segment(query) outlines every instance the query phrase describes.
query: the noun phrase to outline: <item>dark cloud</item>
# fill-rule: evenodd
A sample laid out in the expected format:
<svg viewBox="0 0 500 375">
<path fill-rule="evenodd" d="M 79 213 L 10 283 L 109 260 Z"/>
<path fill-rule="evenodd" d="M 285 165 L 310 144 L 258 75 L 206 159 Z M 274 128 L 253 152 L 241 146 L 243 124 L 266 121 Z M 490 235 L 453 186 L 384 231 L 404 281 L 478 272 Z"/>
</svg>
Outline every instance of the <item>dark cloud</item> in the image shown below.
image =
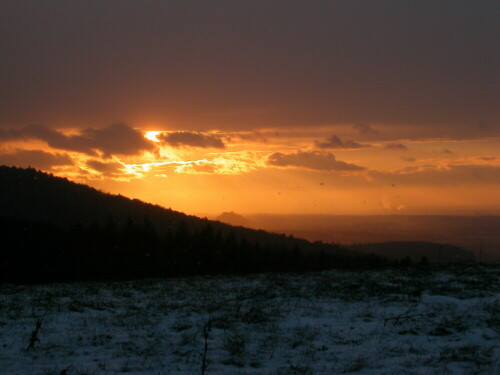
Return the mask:
<svg viewBox="0 0 500 375">
<path fill-rule="evenodd" d="M 63 150 L 79 152 L 95 156 L 100 152 L 107 157 L 114 155 L 132 155 L 140 153 L 142 151 L 151 151 L 155 148 L 154 143 L 146 139 L 139 131 L 124 124 L 114 124 L 101 128 L 88 128 L 81 130 L 79 135 L 66 135 L 61 132 L 45 126 L 37 125 L 26 126 L 18 129 L 8 129 L 0 132 L 0 140 L 27 139 L 35 139 L 45 141 L 50 147 Z"/>
<path fill-rule="evenodd" d="M 499 120 L 498 30 L 499 2 L 488 0 L 461 1 L 453 0 L 427 1 L 330 1 L 316 0 L 283 2 L 279 1 L 141 1 L 119 0 L 27 1 L 10 0 L 1 2 L 0 58 L 3 73 L 0 89 L 0 126 L 40 123 L 81 125 L 109 123 L 119 118 L 136 124 L 151 120 L 181 129 L 193 129 L 201 124 L 215 130 L 222 126 L 227 129 L 357 123 L 396 124 L 462 123 L 471 118 L 494 124 Z"/>
<path fill-rule="evenodd" d="M 403 144 L 399 143 L 388 143 L 384 148 L 384 149 L 394 151 L 404 151 L 408 150 L 407 146 Z"/>
<path fill-rule="evenodd" d="M 90 144 L 97 149 L 108 155 L 134 155 L 144 151 L 151 151 L 155 149 L 154 143 L 146 139 L 141 132 L 125 124 L 113 124 L 101 129 L 87 128 L 82 133 L 82 137 L 88 139 Z"/>
<path fill-rule="evenodd" d="M 371 147 L 371 145 L 358 143 L 351 140 L 342 141 L 337 135 L 333 135 L 325 141 L 315 141 L 316 147 L 320 148 L 343 149 L 356 149 L 368 147 Z"/>
<path fill-rule="evenodd" d="M 478 157 L 479 160 L 486 161 L 493 161 L 497 160 L 497 157 L 489 156 L 486 156 L 482 157 Z"/>
<path fill-rule="evenodd" d="M 264 135 L 259 132 L 253 132 L 245 133 L 239 132 L 241 133 L 226 133 L 225 136 L 229 140 L 233 138 L 248 141 L 261 143 L 262 142 L 266 143 L 267 139 Z"/>
<path fill-rule="evenodd" d="M 101 172 L 104 176 L 111 177 L 123 176 L 124 169 L 123 165 L 117 162 L 103 162 L 96 160 L 90 160 L 85 163 L 88 167 L 96 171 Z"/>
<path fill-rule="evenodd" d="M 310 151 L 298 151 L 294 153 L 286 154 L 279 152 L 269 155 L 267 162 L 269 165 L 283 167 L 297 167 L 322 171 L 356 171 L 363 170 L 364 168 L 356 165 L 336 160 L 335 156 L 330 152 Z"/>
<path fill-rule="evenodd" d="M 225 148 L 225 144 L 218 136 L 210 134 L 206 134 L 198 132 L 192 132 L 185 131 L 181 132 L 174 132 L 162 134 L 158 136 L 159 140 L 168 144 L 173 147 L 178 147 L 187 146 L 191 147 L 212 148 L 216 148 L 221 149 Z"/>
<path fill-rule="evenodd" d="M 53 167 L 58 166 L 74 165 L 71 159 L 67 154 L 60 154 L 58 153 L 54 154 L 38 150 L 17 150 L 11 153 L 6 153 L 0 154 L 0 164 L 11 165 L 21 167 L 26 167 L 30 166 L 42 170 L 49 170 Z"/>
<path fill-rule="evenodd" d="M 353 128 L 361 134 L 366 135 L 378 135 L 379 133 L 377 130 L 373 129 L 370 125 L 366 124 L 355 124 L 354 123 Z"/>
<path fill-rule="evenodd" d="M 408 162 L 415 162 L 417 159 L 413 157 L 401 157 L 402 160 Z"/>
<path fill-rule="evenodd" d="M 443 148 L 442 153 L 447 154 L 454 154 L 454 152 L 448 149 L 444 149 Z"/>
<path fill-rule="evenodd" d="M 0 141 L 12 140 L 21 139 L 23 138 L 23 131 L 18 129 L 4 129 L 0 128 Z"/>
</svg>

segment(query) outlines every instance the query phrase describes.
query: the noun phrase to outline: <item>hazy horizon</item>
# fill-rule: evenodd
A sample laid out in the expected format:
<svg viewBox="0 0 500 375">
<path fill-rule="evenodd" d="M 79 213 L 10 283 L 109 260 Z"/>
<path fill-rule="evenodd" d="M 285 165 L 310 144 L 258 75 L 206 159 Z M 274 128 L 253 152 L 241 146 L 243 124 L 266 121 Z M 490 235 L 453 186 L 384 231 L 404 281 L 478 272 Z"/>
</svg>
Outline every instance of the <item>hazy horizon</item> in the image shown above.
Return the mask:
<svg viewBox="0 0 500 375">
<path fill-rule="evenodd" d="M 229 224 L 291 235 L 311 241 L 322 241 L 326 243 L 339 243 L 348 245 L 359 244 L 391 242 L 418 242 L 423 241 L 455 245 L 473 252 L 477 259 L 491 261 L 500 260 L 500 215 L 491 216 L 435 215 L 308 215 L 304 214 L 294 215 L 280 214 L 276 215 L 268 214 L 242 215 L 232 212 L 227 212 L 221 215 L 207 218 L 221 221 Z"/>
</svg>

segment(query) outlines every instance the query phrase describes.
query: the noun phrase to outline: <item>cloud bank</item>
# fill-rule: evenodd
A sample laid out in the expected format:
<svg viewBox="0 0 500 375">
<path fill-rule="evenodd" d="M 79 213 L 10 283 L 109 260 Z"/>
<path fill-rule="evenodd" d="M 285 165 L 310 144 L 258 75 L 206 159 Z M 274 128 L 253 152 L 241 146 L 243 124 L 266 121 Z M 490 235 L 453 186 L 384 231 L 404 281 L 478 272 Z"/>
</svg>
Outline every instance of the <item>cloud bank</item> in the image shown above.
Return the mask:
<svg viewBox="0 0 500 375">
<path fill-rule="evenodd" d="M 119 177 L 124 175 L 124 169 L 123 165 L 117 162 L 101 162 L 97 160 L 90 160 L 86 162 L 86 166 L 98 172 L 107 177 Z"/>
<path fill-rule="evenodd" d="M 73 165 L 73 162 L 67 154 L 60 154 L 58 153 L 54 154 L 38 150 L 17 150 L 13 152 L 0 154 L 0 164 L 22 167 L 28 167 L 30 166 L 38 169 L 49 170 L 53 167 L 58 166 L 62 166 Z"/>
<path fill-rule="evenodd" d="M 364 168 L 356 165 L 336 160 L 335 156 L 330 152 L 310 151 L 296 151 L 298 152 L 286 154 L 279 152 L 274 153 L 268 156 L 267 165 L 283 167 L 295 167 L 304 168 L 312 170 L 325 171 L 356 171 L 363 170 Z"/>
<path fill-rule="evenodd" d="M 384 148 L 384 149 L 392 151 L 404 151 L 408 150 L 408 147 L 406 145 L 399 143 L 388 143 Z"/>
<path fill-rule="evenodd" d="M 371 145 L 358 143 L 351 140 L 342 141 L 337 135 L 330 136 L 326 141 L 315 141 L 315 145 L 319 148 L 342 149 L 356 149 L 368 147 L 371 147 Z"/>
<path fill-rule="evenodd" d="M 97 156 L 100 151 L 105 157 L 109 157 L 113 155 L 133 155 L 138 154 L 143 151 L 152 151 L 156 146 L 144 137 L 141 132 L 125 124 L 116 123 L 102 128 L 88 128 L 81 130 L 79 134 L 75 135 L 66 135 L 61 132 L 42 125 L 33 125 L 27 126 L 17 129 L 7 129 L 0 132 L 0 140 L 25 140 L 34 139 L 44 141 L 52 148 L 83 153 L 93 156 Z"/>
<path fill-rule="evenodd" d="M 182 132 L 173 132 L 159 135 L 158 138 L 160 141 L 164 142 L 173 147 L 181 147 L 185 146 L 189 147 L 212 148 L 223 149 L 225 148 L 225 144 L 218 136 L 209 134 L 205 134 L 198 132 L 180 131 Z"/>
</svg>

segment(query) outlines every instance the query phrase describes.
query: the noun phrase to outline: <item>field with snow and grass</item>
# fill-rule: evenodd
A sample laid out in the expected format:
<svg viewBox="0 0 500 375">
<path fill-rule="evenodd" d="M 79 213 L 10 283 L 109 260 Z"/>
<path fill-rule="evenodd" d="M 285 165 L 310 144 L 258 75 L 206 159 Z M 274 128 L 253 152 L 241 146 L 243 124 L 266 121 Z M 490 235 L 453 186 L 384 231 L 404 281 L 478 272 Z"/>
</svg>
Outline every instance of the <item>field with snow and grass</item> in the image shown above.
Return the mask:
<svg viewBox="0 0 500 375">
<path fill-rule="evenodd" d="M 303 274 L 272 274 L 245 276 L 217 276 L 124 282 L 103 282 L 22 286 L 6 284 L 0 286 L 0 374 L 10 374 L 234 374 L 489 374 L 500 374 L 500 263 L 487 265 L 452 266 L 441 270 L 400 269 L 377 271 L 333 271 Z"/>
</svg>

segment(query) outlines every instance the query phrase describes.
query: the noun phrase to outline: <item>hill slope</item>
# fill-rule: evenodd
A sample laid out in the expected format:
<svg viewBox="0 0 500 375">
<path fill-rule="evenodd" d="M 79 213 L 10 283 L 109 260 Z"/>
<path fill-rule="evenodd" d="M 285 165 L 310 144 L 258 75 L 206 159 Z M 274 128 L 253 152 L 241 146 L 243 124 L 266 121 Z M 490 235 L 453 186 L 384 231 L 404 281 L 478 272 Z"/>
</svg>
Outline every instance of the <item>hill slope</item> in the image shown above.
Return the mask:
<svg viewBox="0 0 500 375">
<path fill-rule="evenodd" d="M 204 219 L 192 216 L 156 205 L 146 203 L 136 199 L 130 199 L 123 196 L 104 193 L 85 185 L 72 182 L 64 178 L 57 177 L 31 169 L 0 166 L 0 212 L 3 217 L 48 223 L 60 226 L 74 225 L 78 223 L 88 225 L 95 222 L 103 225 L 110 219 L 114 221 L 118 227 L 125 225 L 127 220 L 131 219 L 135 222 L 141 222 L 146 218 L 154 224 L 156 230 L 162 234 L 168 231 L 174 231 L 181 223 L 185 224 L 190 232 L 199 231 L 209 224 L 224 237 L 231 233 L 238 239 L 245 238 L 249 241 L 257 241 L 262 245 L 282 246 L 290 250 L 299 245 L 301 250 L 307 252 L 324 250 L 328 252 L 348 254 L 352 253 L 339 247 L 322 244 L 314 244 L 307 241 L 279 234 L 274 234 L 263 231 L 228 225 L 221 222 Z"/>
<path fill-rule="evenodd" d="M 305 271 L 326 269 L 336 267 L 371 267 L 387 264 L 384 259 L 369 255 L 361 255 L 337 245 L 314 243 L 288 236 L 224 224 L 220 222 L 203 219 L 117 195 L 106 194 L 89 187 L 31 169 L 0 167 L 0 235 L 6 245 L 0 252 L 0 281 L 42 281 L 96 279 L 118 279 L 215 273 L 240 273 L 274 271 Z"/>
</svg>

